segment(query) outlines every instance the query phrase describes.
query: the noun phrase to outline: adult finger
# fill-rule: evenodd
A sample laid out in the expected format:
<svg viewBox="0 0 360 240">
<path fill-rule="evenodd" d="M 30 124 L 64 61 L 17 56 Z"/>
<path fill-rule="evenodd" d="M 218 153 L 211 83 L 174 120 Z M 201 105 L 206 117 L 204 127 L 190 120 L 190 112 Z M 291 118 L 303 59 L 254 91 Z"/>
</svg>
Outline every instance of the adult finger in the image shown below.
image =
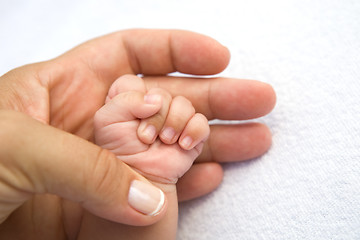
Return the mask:
<svg viewBox="0 0 360 240">
<path fill-rule="evenodd" d="M 248 160 L 259 156 L 268 150 L 271 144 L 271 135 L 269 129 L 264 125 L 257 123 L 248 123 L 241 125 L 216 125 L 211 126 L 211 133 L 209 139 L 205 144 L 201 155 L 197 158 L 196 162 L 188 172 L 178 181 L 177 186 L 179 202 L 193 199 L 208 194 L 221 184 L 223 173 L 221 166 L 217 163 Z"/>
<path fill-rule="evenodd" d="M 0 212 L 2 222 L 15 209 L 35 194 L 50 193 L 75 202 L 79 202 L 85 209 L 98 216 L 116 222 L 137 225 L 146 225 L 154 223 L 164 215 L 167 203 L 162 192 L 115 157 L 112 153 L 78 137 L 41 123 L 23 114 L 12 111 L 2 110 L 0 114 L 0 169 L 0 181 L 1 191 Z"/>
<path fill-rule="evenodd" d="M 193 165 L 178 181 L 177 184 L 178 201 L 184 201 L 193 199 L 207 194 L 211 192 L 220 185 L 223 177 L 223 172 L 222 168 L 219 164 L 215 163 L 201 163 Z"/>
<path fill-rule="evenodd" d="M 238 79 L 218 78 L 190 78 L 168 77 L 144 77 L 146 88 L 160 87 L 165 89 L 175 96 L 181 95 L 190 100 L 194 106 L 197 112 L 204 114 L 208 119 L 241 120 L 250 119 L 263 116 L 267 114 L 274 108 L 276 100 L 276 96 L 272 87 L 268 84 L 259 81 Z"/>
<path fill-rule="evenodd" d="M 132 29 L 117 32 L 100 37 L 89 41 L 79 46 L 58 58 L 62 63 L 85 62 L 87 66 L 91 66 L 91 70 L 102 79 L 112 81 L 117 77 L 128 73 L 150 75 L 162 75 L 177 71 L 184 73 L 200 75 L 209 75 L 218 73 L 224 70 L 228 63 L 230 58 L 230 54 L 227 48 L 223 46 L 212 38 L 196 33 L 188 31 L 175 30 Z"/>
<path fill-rule="evenodd" d="M 130 62 L 135 73 L 141 73 L 147 75 L 154 75 L 165 74 L 177 71 L 184 73 L 200 75 L 209 75 L 218 73 L 224 70 L 228 64 L 230 56 L 229 51 L 223 46 L 213 39 L 203 35 L 189 31 L 177 30 L 134 30 L 124 32 L 123 39 L 124 43 L 131 55 Z"/>
<path fill-rule="evenodd" d="M 210 161 L 215 162 L 228 162 L 249 160 L 260 156 L 266 152 L 270 147 L 272 142 L 271 139 L 271 133 L 267 126 L 260 123 L 245 123 L 247 124 L 229 125 L 212 125 L 209 138 L 205 143 L 202 152 L 196 161 L 199 162 L 206 162 Z"/>
</svg>

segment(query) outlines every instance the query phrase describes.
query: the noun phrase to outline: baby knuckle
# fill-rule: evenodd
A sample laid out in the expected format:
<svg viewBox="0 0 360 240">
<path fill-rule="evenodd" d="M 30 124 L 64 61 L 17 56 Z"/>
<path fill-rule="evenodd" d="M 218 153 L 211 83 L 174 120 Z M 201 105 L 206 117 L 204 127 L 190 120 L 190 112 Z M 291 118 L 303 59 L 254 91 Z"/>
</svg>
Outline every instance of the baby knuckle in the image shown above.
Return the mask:
<svg viewBox="0 0 360 240">
<path fill-rule="evenodd" d="M 198 118 L 200 122 L 205 123 L 205 122 L 208 123 L 208 119 L 202 114 L 200 113 L 196 113 L 196 117 Z"/>
</svg>

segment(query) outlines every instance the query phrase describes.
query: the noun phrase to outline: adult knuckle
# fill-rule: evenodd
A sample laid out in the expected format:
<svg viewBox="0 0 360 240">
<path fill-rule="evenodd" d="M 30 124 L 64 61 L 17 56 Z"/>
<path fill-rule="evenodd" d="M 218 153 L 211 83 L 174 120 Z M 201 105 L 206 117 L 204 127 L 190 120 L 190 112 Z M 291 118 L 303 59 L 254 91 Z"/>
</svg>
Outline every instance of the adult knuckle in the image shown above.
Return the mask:
<svg viewBox="0 0 360 240">
<path fill-rule="evenodd" d="M 0 110 L 0 169 L 2 181 L 12 188 L 17 190 L 24 189 L 28 191 L 36 189 L 34 179 L 29 174 L 29 168 L 27 162 L 22 161 L 24 156 L 19 149 L 23 148 L 26 143 L 27 145 L 27 136 L 26 132 L 27 124 L 25 121 L 30 118 L 21 113 L 9 110 Z M 27 159 L 30 156 L 25 155 Z"/>
<path fill-rule="evenodd" d="M 7 110 L 0 110 L 0 154 L 3 154 L 5 150 L 6 151 L 11 151 L 11 149 L 10 149 L 12 145 L 17 143 L 16 137 L 18 132 L 22 126 L 23 125 L 19 123 L 19 114 L 15 112 Z"/>
<path fill-rule="evenodd" d="M 93 188 L 93 190 L 98 193 L 102 196 L 111 196 L 113 192 L 119 190 L 118 182 L 122 182 L 121 180 L 123 176 L 122 171 L 122 167 L 121 161 L 116 159 L 115 155 L 109 151 L 105 149 L 99 148 L 98 152 L 95 158 L 95 160 L 91 169 L 90 175 L 92 176 L 92 184 L 88 184 Z"/>
<path fill-rule="evenodd" d="M 111 159 L 111 155 L 109 151 L 105 150 L 106 149 L 99 148 L 98 152 L 93 163 L 90 174 L 91 175 L 93 176 L 94 185 L 96 190 L 102 189 L 107 185 L 110 178 L 111 178 L 112 170 L 115 166 L 115 162 Z"/>
</svg>

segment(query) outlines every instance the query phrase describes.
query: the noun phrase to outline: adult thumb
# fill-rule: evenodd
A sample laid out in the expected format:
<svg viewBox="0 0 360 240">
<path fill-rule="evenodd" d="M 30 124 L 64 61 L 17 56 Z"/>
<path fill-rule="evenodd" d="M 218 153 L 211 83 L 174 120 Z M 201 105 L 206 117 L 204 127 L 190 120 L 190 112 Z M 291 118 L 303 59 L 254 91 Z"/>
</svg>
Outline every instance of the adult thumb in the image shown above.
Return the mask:
<svg viewBox="0 0 360 240">
<path fill-rule="evenodd" d="M 0 110 L 0 223 L 4 221 L 12 212 L 35 194 L 50 193 L 81 204 L 85 209 L 98 216 L 115 222 L 133 225 L 149 225 L 159 220 L 165 213 L 167 204 L 163 192 L 134 171 L 111 153 L 85 140 L 73 135 L 39 122 L 21 113 L 5 110 Z"/>
</svg>

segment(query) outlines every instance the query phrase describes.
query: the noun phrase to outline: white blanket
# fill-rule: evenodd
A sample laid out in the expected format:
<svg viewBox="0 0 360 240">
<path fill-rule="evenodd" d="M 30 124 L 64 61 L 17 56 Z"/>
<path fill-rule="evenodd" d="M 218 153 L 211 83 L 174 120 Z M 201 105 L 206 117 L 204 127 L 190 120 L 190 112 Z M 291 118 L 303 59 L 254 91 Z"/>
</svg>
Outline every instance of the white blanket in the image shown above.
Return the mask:
<svg viewBox="0 0 360 240">
<path fill-rule="evenodd" d="M 247 239 L 360 239 L 360 1 L 352 0 L 300 0 L 276 1 L 260 0 L 226 0 L 220 1 L 198 0 L 153 0 L 117 1 L 113 0 L 91 1 L 87 0 L 75 1 L 16 0 L 0 2 L 0 75 L 17 66 L 54 57 L 83 41 L 96 36 L 121 29 L 136 27 L 157 28 L 178 28 L 196 31 L 212 36 L 229 47 L 232 54 L 231 66 L 221 75 L 230 77 L 258 79 L 272 84 L 277 92 L 278 99 L 276 108 L 270 115 L 259 120 L 269 125 L 273 133 L 273 145 L 269 152 L 257 159 L 243 163 L 232 163 L 225 165 L 225 180 L 214 193 L 196 200 L 181 204 L 178 239 L 214 240 Z"/>
</svg>

